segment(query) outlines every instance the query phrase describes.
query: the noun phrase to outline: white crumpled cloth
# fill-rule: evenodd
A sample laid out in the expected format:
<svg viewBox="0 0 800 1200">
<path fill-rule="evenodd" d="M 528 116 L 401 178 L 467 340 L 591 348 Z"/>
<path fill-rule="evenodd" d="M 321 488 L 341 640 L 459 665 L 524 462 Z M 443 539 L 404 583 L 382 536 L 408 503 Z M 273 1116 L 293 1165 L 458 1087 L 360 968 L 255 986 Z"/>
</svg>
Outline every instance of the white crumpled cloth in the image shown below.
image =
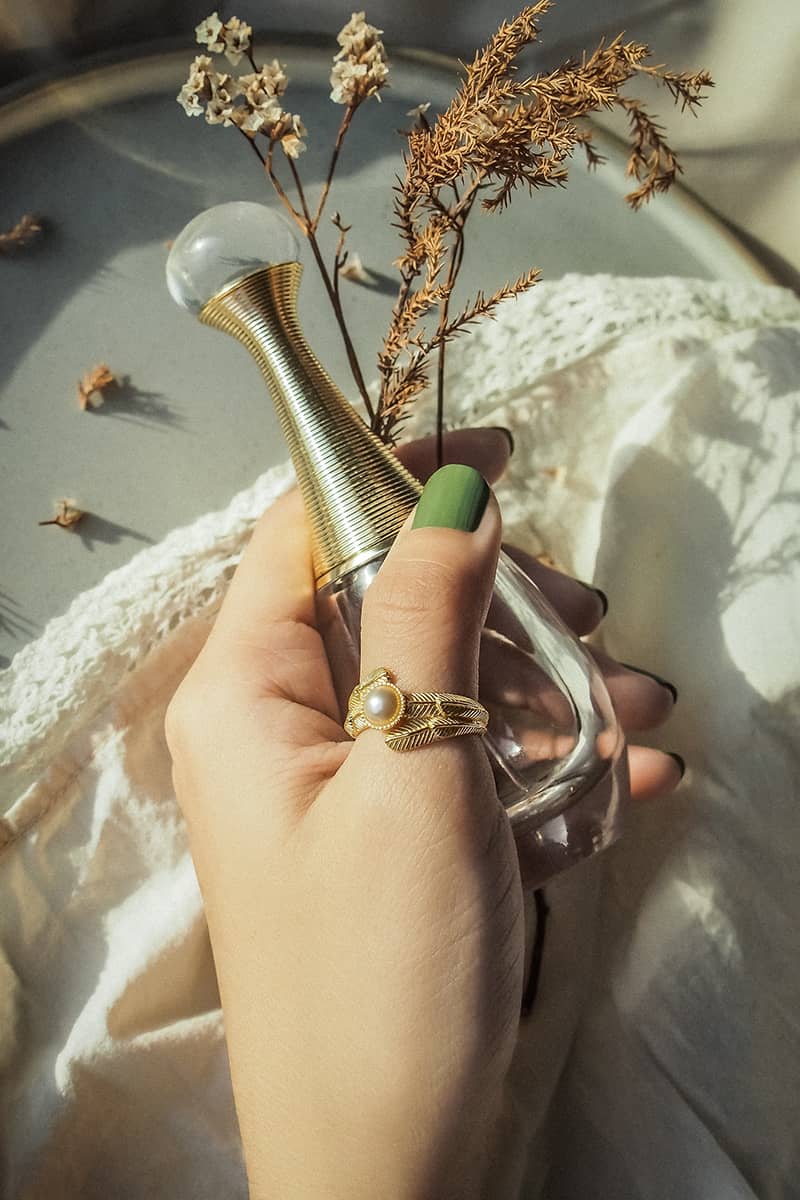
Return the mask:
<svg viewBox="0 0 800 1200">
<path fill-rule="evenodd" d="M 800 1195 L 800 953 L 800 884 L 798 574 L 800 303 L 788 292 L 765 286 L 571 276 L 538 286 L 449 352 L 451 423 L 509 424 L 518 447 L 499 489 L 507 536 L 604 588 L 611 600 L 601 639 L 608 652 L 666 675 L 681 691 L 673 719 L 652 741 L 685 755 L 690 769 L 678 795 L 630 813 L 626 837 L 607 854 L 563 876 L 547 889 L 551 912 L 539 1001 L 521 1030 L 490 1197 L 553 1200 L 781 1200 Z M 202 905 L 171 783 L 162 725 L 165 703 L 201 644 L 255 518 L 294 479 L 289 466 L 270 471 L 229 504 L 143 552 L 77 601 L 0 675 L 0 1094 L 2 1098 L 2 1195 L 10 1200 L 235 1200 L 247 1191 L 228 1073 L 218 993 Z M 430 407 L 419 412 L 418 430 L 430 426 Z"/>
</svg>

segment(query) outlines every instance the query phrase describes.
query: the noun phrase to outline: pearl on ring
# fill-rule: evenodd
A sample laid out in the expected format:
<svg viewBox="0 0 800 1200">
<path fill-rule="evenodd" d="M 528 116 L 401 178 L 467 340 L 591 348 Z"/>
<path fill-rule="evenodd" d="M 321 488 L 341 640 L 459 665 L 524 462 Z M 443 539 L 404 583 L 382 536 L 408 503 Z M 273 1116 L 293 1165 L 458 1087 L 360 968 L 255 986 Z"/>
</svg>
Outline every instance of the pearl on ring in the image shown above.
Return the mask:
<svg viewBox="0 0 800 1200">
<path fill-rule="evenodd" d="M 364 693 L 362 700 L 364 717 L 368 724 L 374 728 L 385 729 L 394 724 L 403 713 L 405 706 L 403 694 L 392 684 L 380 684 L 372 687 Z"/>
</svg>

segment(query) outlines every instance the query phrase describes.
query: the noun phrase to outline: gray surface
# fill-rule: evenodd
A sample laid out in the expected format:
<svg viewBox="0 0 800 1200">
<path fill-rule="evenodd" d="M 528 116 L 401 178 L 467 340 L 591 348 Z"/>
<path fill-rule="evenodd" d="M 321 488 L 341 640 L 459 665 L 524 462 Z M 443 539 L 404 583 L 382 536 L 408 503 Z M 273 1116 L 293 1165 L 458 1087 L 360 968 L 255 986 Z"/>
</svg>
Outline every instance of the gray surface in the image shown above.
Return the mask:
<svg viewBox="0 0 800 1200">
<path fill-rule="evenodd" d="M 4 513 L 0 575 L 0 665 L 86 588 L 172 528 L 218 506 L 286 454 L 259 374 L 239 345 L 201 326 L 174 306 L 164 287 L 165 244 L 198 210 L 232 198 L 272 200 L 256 161 L 236 132 L 186 118 L 175 102 L 192 50 L 105 69 L 0 111 L 0 226 L 10 226 L 24 210 L 45 214 L 55 230 L 35 252 L 2 261 L 4 334 L 0 347 L 0 475 Z M 569 189 L 520 199 L 504 217 L 476 217 L 464 269 L 464 291 L 492 287 L 535 263 L 549 279 L 569 271 L 759 278 L 756 266 L 681 196 L 666 196 L 641 214 L 631 214 L 619 198 L 626 187 L 619 157 L 592 177 L 577 163 Z M 370 269 L 392 282 L 376 293 L 352 285 L 347 294 L 356 340 L 368 373 L 387 322 L 394 289 L 391 264 L 399 245 L 391 220 L 391 176 L 398 169 L 405 110 L 424 99 L 443 107 L 452 93 L 453 77 L 444 70 L 396 63 L 384 103 L 364 106 L 344 155 L 332 202 L 353 226 L 350 242 Z M 329 53 L 282 46 L 279 53 L 291 73 L 291 107 L 302 114 L 310 130 L 309 151 L 300 162 L 311 191 L 323 168 L 341 110 L 327 102 Z M 312 264 L 301 289 L 301 307 L 312 344 L 348 393 L 353 393 L 338 335 Z M 94 413 L 78 412 L 74 382 L 98 360 L 130 379 L 122 394 Z M 90 514 L 74 533 L 36 526 L 59 496 L 74 497 Z"/>
</svg>

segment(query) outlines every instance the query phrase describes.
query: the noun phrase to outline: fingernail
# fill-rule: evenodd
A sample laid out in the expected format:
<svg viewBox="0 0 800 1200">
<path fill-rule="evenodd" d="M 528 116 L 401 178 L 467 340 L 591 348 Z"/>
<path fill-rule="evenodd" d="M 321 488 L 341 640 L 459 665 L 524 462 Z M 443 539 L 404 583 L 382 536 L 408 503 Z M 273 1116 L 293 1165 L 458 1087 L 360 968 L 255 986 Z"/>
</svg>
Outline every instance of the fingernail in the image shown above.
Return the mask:
<svg viewBox="0 0 800 1200">
<path fill-rule="evenodd" d="M 447 464 L 433 473 L 425 484 L 416 507 L 412 528 L 429 527 L 444 527 L 465 531 L 474 531 L 480 522 L 490 494 L 490 488 L 481 474 L 472 467 L 461 464 Z"/>
<path fill-rule="evenodd" d="M 512 432 L 506 427 L 500 426 L 488 427 L 501 432 L 506 436 L 509 443 L 509 456 L 513 455 L 515 447 L 515 441 Z"/>
<path fill-rule="evenodd" d="M 625 663 L 620 664 L 628 669 L 652 679 L 670 691 L 675 703 L 678 699 L 678 692 L 675 685 L 659 676 L 655 673 L 634 665 Z"/>
<path fill-rule="evenodd" d="M 580 580 L 576 580 L 579 584 L 596 595 L 600 600 L 603 607 L 603 611 L 602 616 L 605 617 L 608 611 L 609 605 L 608 599 L 606 595 L 601 589 L 597 588 L 592 585 Z"/>
<path fill-rule="evenodd" d="M 686 763 L 682 756 L 675 752 L 667 752 L 671 758 L 673 758 L 677 764 L 680 770 L 680 775 L 681 779 L 684 777 L 686 769 Z"/>
</svg>

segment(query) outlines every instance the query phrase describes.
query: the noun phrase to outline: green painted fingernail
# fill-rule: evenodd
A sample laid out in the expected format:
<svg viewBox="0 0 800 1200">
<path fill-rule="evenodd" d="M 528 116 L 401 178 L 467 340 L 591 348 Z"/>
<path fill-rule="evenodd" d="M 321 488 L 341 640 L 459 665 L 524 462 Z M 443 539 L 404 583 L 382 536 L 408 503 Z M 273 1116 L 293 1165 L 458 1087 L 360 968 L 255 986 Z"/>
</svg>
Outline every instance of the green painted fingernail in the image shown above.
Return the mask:
<svg viewBox="0 0 800 1200">
<path fill-rule="evenodd" d="M 447 464 L 436 471 L 425 484 L 416 508 L 412 528 L 429 527 L 443 527 L 473 532 L 479 524 L 489 498 L 490 488 L 481 474 L 470 466 L 459 464 Z"/>
</svg>

